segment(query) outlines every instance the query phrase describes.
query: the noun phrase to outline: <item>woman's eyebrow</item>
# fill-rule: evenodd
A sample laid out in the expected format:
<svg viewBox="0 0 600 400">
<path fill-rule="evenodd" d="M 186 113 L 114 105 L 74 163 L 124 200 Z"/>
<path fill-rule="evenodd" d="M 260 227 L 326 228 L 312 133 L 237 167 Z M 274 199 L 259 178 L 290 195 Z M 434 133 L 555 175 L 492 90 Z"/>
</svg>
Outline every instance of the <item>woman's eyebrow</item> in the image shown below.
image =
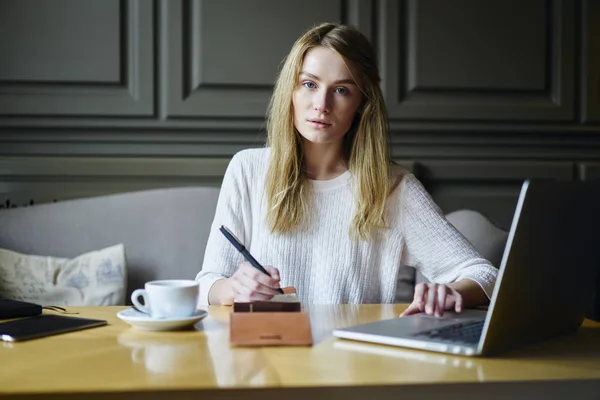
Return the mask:
<svg viewBox="0 0 600 400">
<path fill-rule="evenodd" d="M 333 83 L 335 84 L 349 84 L 356 85 L 356 82 L 352 79 L 349 78 L 349 79 L 338 80 Z M 318 81 L 322 80 L 317 76 L 315 75 L 305 71 L 301 71 L 300 74 L 300 75 L 304 75 L 308 77 L 316 80 Z"/>
</svg>

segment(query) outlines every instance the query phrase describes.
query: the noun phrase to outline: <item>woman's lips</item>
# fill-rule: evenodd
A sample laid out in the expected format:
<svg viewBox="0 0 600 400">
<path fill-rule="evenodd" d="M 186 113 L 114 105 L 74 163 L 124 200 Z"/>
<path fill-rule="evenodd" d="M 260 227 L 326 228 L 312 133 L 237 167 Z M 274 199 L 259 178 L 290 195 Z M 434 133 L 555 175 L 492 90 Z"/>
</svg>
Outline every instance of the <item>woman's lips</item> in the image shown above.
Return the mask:
<svg viewBox="0 0 600 400">
<path fill-rule="evenodd" d="M 313 120 L 308 120 L 308 123 L 312 126 L 318 128 L 327 128 L 331 126 L 331 124 L 323 121 Z"/>
</svg>

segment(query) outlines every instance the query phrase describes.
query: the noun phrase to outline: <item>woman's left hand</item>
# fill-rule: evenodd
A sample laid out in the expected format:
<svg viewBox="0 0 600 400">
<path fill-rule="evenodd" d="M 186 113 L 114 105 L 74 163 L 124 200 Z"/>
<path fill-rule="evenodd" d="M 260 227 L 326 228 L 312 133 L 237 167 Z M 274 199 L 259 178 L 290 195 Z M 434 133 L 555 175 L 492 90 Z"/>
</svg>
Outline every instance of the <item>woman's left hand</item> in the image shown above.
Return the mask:
<svg viewBox="0 0 600 400">
<path fill-rule="evenodd" d="M 423 282 L 416 285 L 414 295 L 413 301 L 408 307 L 399 317 L 424 312 L 429 315 L 442 316 L 445 310 L 454 310 L 461 313 L 463 306 L 463 298 L 460 292 L 449 285 Z"/>
</svg>

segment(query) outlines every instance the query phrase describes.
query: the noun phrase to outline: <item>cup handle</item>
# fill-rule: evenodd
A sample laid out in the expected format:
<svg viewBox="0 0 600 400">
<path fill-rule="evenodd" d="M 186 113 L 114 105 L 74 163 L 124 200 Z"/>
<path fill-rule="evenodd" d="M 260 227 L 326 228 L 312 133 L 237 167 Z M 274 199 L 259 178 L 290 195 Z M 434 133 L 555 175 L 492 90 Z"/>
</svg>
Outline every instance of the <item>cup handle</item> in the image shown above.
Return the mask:
<svg viewBox="0 0 600 400">
<path fill-rule="evenodd" d="M 134 305 L 140 310 L 145 313 L 151 316 L 151 312 L 149 306 L 145 306 L 149 304 L 148 301 L 147 293 L 145 289 L 138 289 L 134 290 L 131 296 L 131 300 Z M 144 305 L 139 302 L 139 298 L 140 296 L 144 298 L 144 302 L 146 305 Z"/>
</svg>

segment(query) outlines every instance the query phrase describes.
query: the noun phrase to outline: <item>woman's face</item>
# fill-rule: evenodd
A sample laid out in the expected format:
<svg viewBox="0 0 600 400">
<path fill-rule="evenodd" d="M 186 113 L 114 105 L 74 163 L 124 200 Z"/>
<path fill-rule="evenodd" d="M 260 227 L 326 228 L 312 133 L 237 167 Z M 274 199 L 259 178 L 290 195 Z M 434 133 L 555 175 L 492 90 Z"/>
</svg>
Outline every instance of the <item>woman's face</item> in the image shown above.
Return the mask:
<svg viewBox="0 0 600 400">
<path fill-rule="evenodd" d="M 357 84 L 351 76 L 359 76 L 354 69 L 351 74 L 343 60 L 337 53 L 323 46 L 319 46 L 309 50 L 305 55 L 293 97 L 294 126 L 304 139 L 316 144 L 329 144 L 341 142 L 351 126 L 362 100 L 362 94 Z"/>
</svg>

